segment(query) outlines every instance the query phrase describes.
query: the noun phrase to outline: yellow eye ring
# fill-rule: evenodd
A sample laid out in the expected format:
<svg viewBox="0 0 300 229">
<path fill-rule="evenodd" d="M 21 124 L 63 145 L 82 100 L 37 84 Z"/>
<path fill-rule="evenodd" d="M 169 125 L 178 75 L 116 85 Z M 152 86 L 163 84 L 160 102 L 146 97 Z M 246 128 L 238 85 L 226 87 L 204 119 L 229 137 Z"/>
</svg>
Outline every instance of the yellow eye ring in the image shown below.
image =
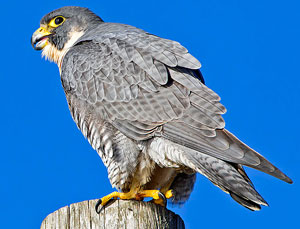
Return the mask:
<svg viewBox="0 0 300 229">
<path fill-rule="evenodd" d="M 56 27 L 57 27 L 62 24 L 65 20 L 65 18 L 61 16 L 56 16 L 58 17 L 53 18 L 49 23 L 48 25 L 55 28 Z"/>
</svg>

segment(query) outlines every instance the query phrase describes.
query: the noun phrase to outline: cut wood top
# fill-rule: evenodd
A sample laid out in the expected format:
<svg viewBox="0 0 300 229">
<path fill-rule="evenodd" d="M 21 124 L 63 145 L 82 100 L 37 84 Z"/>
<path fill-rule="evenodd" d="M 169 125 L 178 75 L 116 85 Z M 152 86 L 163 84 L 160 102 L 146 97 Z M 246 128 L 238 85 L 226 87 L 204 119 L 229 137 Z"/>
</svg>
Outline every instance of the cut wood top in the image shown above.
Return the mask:
<svg viewBox="0 0 300 229">
<path fill-rule="evenodd" d="M 132 200 L 117 200 L 108 206 L 99 214 L 96 213 L 95 208 L 96 200 L 90 200 L 72 204 L 70 206 L 66 206 L 48 215 L 42 222 L 41 229 L 109 229 L 128 228 L 126 229 L 136 228 L 140 229 L 144 228 L 155 229 L 159 228 L 174 229 L 185 229 L 183 220 L 179 216 L 165 208 L 149 202 L 136 201 Z"/>
</svg>

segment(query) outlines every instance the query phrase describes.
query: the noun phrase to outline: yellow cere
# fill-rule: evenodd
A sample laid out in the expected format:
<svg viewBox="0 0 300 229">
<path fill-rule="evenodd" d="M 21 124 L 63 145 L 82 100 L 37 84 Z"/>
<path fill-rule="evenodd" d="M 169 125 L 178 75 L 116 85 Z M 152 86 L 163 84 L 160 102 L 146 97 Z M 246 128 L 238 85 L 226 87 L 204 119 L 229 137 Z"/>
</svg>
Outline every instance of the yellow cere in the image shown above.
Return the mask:
<svg viewBox="0 0 300 229">
<path fill-rule="evenodd" d="M 35 33 L 39 33 L 43 35 L 44 36 L 51 34 L 48 30 L 47 32 L 47 29 L 43 27 L 41 27 L 35 31 Z"/>
<path fill-rule="evenodd" d="M 48 25 L 54 28 L 58 27 L 59 25 L 64 24 L 62 23 L 66 20 L 65 19 L 63 16 L 58 16 L 52 19 L 51 20 Z"/>
</svg>

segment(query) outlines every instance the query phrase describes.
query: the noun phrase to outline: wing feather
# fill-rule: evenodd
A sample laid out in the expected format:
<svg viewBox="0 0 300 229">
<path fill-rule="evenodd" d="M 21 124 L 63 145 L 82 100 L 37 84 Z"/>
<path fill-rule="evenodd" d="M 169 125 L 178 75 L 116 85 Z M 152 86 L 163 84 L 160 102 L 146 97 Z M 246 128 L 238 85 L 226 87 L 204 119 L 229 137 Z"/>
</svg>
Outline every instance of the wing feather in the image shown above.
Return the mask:
<svg viewBox="0 0 300 229">
<path fill-rule="evenodd" d="M 75 46 L 69 50 L 63 61 L 62 72 L 62 82 L 66 92 L 88 104 L 99 114 L 99 119 L 103 119 L 110 123 L 122 133 L 134 140 L 145 140 L 155 136 L 161 136 L 174 142 L 194 150 L 228 162 L 237 163 L 263 171 L 287 182 L 291 182 L 291 180 L 263 157 L 240 141 L 228 131 L 224 129 L 225 123 L 222 116 L 226 111 L 225 107 L 220 103 L 220 97 L 210 89 L 205 86 L 202 75 L 198 70 L 201 66 L 198 60 L 188 53 L 186 49 L 177 42 L 160 38 L 133 27 L 119 24 L 103 23 L 91 31 L 87 32 Z"/>
</svg>

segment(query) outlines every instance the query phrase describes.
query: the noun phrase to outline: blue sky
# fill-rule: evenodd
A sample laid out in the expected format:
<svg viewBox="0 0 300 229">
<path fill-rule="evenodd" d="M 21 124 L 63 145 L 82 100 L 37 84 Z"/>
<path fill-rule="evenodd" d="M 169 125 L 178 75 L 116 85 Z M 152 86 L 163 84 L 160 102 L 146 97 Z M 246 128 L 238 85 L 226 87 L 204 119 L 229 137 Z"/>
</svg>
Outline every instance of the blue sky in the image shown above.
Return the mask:
<svg viewBox="0 0 300 229">
<path fill-rule="evenodd" d="M 214 186 L 200 175 L 190 200 L 182 207 L 170 207 L 184 219 L 187 228 L 232 228 L 233 224 L 247 228 L 291 228 L 300 225 L 299 214 L 299 173 L 300 155 L 299 139 L 300 87 L 300 28 L 300 1 L 261 1 L 257 0 L 247 1 L 194 1 L 190 0 L 142 1 L 61 1 L 28 1 L 6 1 L 1 4 L 1 40 L 0 96 L 2 100 L 0 116 L 2 128 L 1 134 L 0 186 L 1 206 L 0 210 L 1 228 L 38 228 L 44 217 L 61 207 L 72 203 L 101 197 L 112 191 L 105 168 L 97 154 L 83 137 L 71 119 L 61 84 L 57 65 L 41 60 L 40 53 L 33 50 L 30 44 L 30 36 L 39 26 L 39 21 L 44 14 L 65 5 L 76 5 L 88 7 L 107 21 L 130 24 L 162 37 L 180 41 L 203 65 L 202 71 L 208 86 L 219 94 L 228 111 L 225 117 L 226 127 L 246 143 L 264 155 L 292 178 L 295 183 L 290 185 L 257 171 L 247 169 L 256 187 L 270 205 L 259 212 L 251 212 L 238 205 L 227 195 Z"/>
</svg>

